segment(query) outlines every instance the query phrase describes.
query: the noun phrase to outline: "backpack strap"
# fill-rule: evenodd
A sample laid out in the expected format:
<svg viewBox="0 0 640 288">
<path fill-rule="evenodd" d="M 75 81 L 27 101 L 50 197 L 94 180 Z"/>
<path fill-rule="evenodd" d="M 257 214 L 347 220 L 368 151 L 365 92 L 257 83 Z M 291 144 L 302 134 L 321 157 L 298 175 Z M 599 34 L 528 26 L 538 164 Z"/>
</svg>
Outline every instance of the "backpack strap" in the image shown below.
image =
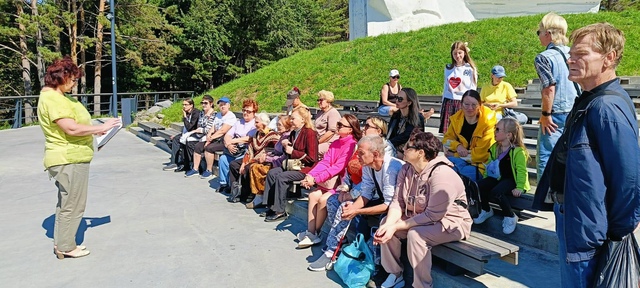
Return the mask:
<svg viewBox="0 0 640 288">
<path fill-rule="evenodd" d="M 553 45 L 552 49 L 556 50 L 563 58 L 564 62 L 567 67 L 568 71 L 570 69 L 568 63 L 567 64 L 567 59 L 563 51 L 557 47 Z M 572 81 L 573 84 L 575 89 L 576 89 L 577 95 L 581 95 L 582 93 L 582 91 L 577 83 Z"/>
<path fill-rule="evenodd" d="M 384 196 L 379 184 L 376 178 L 375 171 L 372 167 L 369 167 L 373 179 L 376 187 L 376 195 L 378 195 L 378 199 L 375 202 L 372 198 L 365 206 L 365 207 L 369 207 L 378 205 L 384 203 Z"/>
<path fill-rule="evenodd" d="M 442 161 L 437 163 L 436 163 L 430 172 L 428 178 L 430 179 L 435 169 L 436 168 L 443 165 L 451 168 L 455 172 L 455 170 L 449 166 L 446 162 Z M 463 201 L 459 200 L 454 200 L 454 204 L 455 203 L 461 206 L 466 209 L 468 208 L 468 204 Z M 465 194 L 466 192 L 466 184 L 465 186 Z M 456 173 L 456 174 L 460 175 L 457 172 Z"/>
</svg>

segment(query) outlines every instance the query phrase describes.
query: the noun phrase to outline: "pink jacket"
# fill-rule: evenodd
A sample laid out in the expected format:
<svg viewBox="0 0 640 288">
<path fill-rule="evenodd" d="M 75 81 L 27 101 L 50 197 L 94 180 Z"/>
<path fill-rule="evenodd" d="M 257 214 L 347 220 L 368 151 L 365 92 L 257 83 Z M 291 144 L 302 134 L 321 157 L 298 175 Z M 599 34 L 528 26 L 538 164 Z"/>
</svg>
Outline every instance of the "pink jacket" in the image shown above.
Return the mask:
<svg viewBox="0 0 640 288">
<path fill-rule="evenodd" d="M 340 180 L 344 176 L 348 162 L 354 152 L 357 142 L 351 135 L 338 139 L 331 143 L 322 160 L 317 163 L 308 174 L 313 177 L 316 183 L 320 183 L 328 180 L 337 175 L 338 175 Z"/>
<path fill-rule="evenodd" d="M 429 162 L 426 168 L 418 175 L 411 164 L 405 164 L 398 174 L 395 194 L 389 209 L 397 209 L 401 211 L 403 220 L 413 218 L 419 225 L 427 225 L 440 221 L 448 233 L 458 229 L 462 230 L 463 238 L 468 238 L 471 231 L 472 219 L 466 208 L 453 202 L 458 199 L 466 202 L 466 194 L 463 182 L 452 168 L 442 166 L 436 167 L 429 180 L 429 174 L 437 162 L 445 162 L 452 167 L 452 163 L 443 156 L 439 156 Z"/>
</svg>

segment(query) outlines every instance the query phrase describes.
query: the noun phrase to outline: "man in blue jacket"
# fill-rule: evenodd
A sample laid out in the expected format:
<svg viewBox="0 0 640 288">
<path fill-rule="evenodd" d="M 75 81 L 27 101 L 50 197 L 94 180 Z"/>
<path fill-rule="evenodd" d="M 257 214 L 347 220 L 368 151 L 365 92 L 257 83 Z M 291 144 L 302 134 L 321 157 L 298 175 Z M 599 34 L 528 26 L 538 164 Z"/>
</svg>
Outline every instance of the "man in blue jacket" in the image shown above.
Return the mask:
<svg viewBox="0 0 640 288">
<path fill-rule="evenodd" d="M 634 231 L 640 220 L 640 148 L 638 144 L 638 128 L 634 107 L 628 95 L 620 85 L 615 70 L 622 57 L 625 40 L 622 32 L 608 23 L 599 23 L 580 28 L 572 33 L 569 66 L 569 80 L 579 83 L 584 92 L 578 97 L 567 119 L 565 130 L 554 149 L 536 192 L 533 208 L 544 210 L 554 209 L 556 220 L 556 230 L 559 240 L 559 251 L 562 287 L 591 287 L 595 279 L 595 270 L 600 259 L 597 254 L 607 239 L 618 240 Z"/>
</svg>

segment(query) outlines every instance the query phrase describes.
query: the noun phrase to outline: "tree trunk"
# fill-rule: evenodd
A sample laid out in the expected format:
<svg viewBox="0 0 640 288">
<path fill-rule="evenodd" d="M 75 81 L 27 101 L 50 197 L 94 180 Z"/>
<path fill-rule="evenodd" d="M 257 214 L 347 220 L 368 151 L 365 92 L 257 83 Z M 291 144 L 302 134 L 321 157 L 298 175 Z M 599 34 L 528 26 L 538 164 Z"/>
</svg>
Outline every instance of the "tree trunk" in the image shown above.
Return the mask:
<svg viewBox="0 0 640 288">
<path fill-rule="evenodd" d="M 82 37 L 79 39 L 80 43 L 80 57 L 81 65 L 83 72 L 80 81 L 80 94 L 86 94 L 86 72 L 85 74 L 86 68 L 86 52 L 84 40 L 86 38 Z M 86 26 L 85 20 L 84 1 L 80 1 L 79 9 L 79 13 L 80 17 L 79 19 L 81 30 L 81 35 L 85 35 L 85 24 Z"/>
<path fill-rule="evenodd" d="M 103 26 L 99 19 L 104 16 L 105 4 L 106 0 L 99 0 L 99 9 L 97 17 L 96 16 L 97 22 L 95 36 L 97 38 L 95 48 L 95 56 L 94 79 L 94 94 L 101 94 L 101 72 L 102 66 L 103 32 Z M 94 115 L 99 117 L 100 113 L 100 108 L 101 96 L 97 95 L 94 98 Z"/>
<path fill-rule="evenodd" d="M 23 81 L 24 85 L 24 95 L 32 95 L 32 85 L 30 64 L 28 58 L 28 52 L 26 32 L 26 27 L 18 20 L 18 26 L 20 31 L 19 42 L 21 56 L 22 74 Z M 15 3 L 17 10 L 17 15 L 20 19 L 23 16 L 24 12 L 22 5 L 22 1 L 16 1 Z"/>
<path fill-rule="evenodd" d="M 70 56 L 73 63 L 77 65 L 77 20 L 78 16 L 77 5 L 75 0 L 69 0 L 68 5 L 68 9 L 75 17 L 75 21 L 71 23 L 68 27 L 68 32 L 70 47 Z M 72 92 L 73 94 L 77 94 L 78 88 L 77 90 L 77 85 L 73 87 Z"/>
<path fill-rule="evenodd" d="M 40 87 L 44 87 L 44 83 L 45 69 L 43 57 L 41 50 L 40 50 L 43 45 L 43 40 L 42 31 L 41 27 L 39 23 L 39 14 L 37 5 L 38 1 L 31 1 L 31 7 L 32 15 L 36 24 L 36 48 L 37 66 L 38 78 Z"/>
</svg>

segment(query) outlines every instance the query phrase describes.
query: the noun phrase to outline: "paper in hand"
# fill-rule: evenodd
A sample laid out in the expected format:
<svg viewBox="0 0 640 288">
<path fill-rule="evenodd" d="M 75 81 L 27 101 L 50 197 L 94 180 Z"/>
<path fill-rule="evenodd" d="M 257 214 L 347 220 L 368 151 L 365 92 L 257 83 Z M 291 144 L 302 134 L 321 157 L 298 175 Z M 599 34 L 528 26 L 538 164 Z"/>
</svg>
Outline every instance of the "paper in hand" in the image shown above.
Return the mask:
<svg viewBox="0 0 640 288">
<path fill-rule="evenodd" d="M 123 126 L 121 121 L 118 125 L 112 128 L 106 133 L 98 137 L 97 138 L 97 146 L 98 152 L 102 147 L 107 144 L 109 140 L 116 135 Z"/>
</svg>

